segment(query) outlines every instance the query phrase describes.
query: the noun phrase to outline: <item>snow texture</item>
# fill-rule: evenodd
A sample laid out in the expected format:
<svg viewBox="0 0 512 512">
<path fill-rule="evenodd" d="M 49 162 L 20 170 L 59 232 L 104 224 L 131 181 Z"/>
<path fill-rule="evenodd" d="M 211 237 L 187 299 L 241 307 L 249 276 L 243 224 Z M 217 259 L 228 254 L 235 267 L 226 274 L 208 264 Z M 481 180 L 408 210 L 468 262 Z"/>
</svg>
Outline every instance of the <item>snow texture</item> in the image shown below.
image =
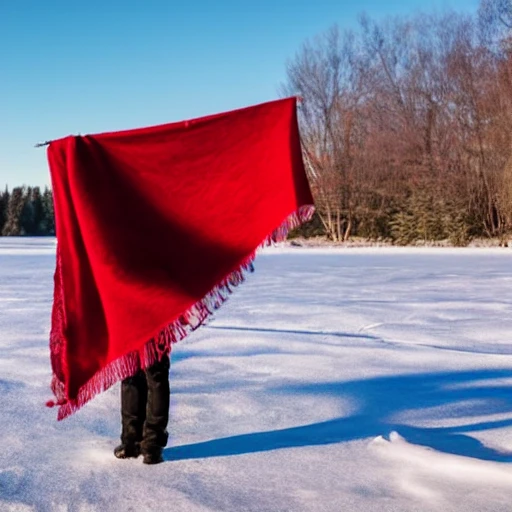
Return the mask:
<svg viewBox="0 0 512 512">
<path fill-rule="evenodd" d="M 140 460 L 116 460 L 111 452 L 120 437 L 119 384 L 97 397 L 69 419 L 57 423 L 56 410 L 44 407 L 51 395 L 48 343 L 55 253 L 55 239 L 2 238 L 0 250 L 0 511 L 49 512 L 131 511 L 338 512 L 512 511 L 512 251 L 508 249 L 420 249 L 376 248 L 352 249 L 277 247 L 264 250 L 256 257 L 255 271 L 207 325 L 176 345 L 172 354 L 170 439 L 163 464 L 145 467 Z"/>
</svg>

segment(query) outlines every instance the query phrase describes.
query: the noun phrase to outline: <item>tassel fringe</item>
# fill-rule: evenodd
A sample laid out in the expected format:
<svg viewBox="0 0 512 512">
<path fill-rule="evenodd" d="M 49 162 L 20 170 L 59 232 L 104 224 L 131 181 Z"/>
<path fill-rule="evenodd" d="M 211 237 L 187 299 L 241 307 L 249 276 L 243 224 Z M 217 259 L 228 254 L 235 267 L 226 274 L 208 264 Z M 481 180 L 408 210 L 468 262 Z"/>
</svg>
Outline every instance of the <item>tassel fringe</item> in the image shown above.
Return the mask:
<svg viewBox="0 0 512 512">
<path fill-rule="evenodd" d="M 57 419 L 62 420 L 75 412 L 95 396 L 109 388 L 117 382 L 133 375 L 141 369 L 146 369 L 160 359 L 165 353 L 170 353 L 172 345 L 186 337 L 190 333 L 205 323 L 208 319 L 228 298 L 237 286 L 244 282 L 248 273 L 253 271 L 253 262 L 258 249 L 285 240 L 289 232 L 310 219 L 314 212 L 314 205 L 302 206 L 283 221 L 240 266 L 225 278 L 204 297 L 192 306 L 177 319 L 164 328 L 157 336 L 147 342 L 141 350 L 129 353 L 112 362 L 92 377 L 80 390 L 76 399 L 67 399 L 64 382 L 67 373 L 61 353 L 65 348 L 64 330 L 65 322 L 65 315 L 61 276 L 60 254 L 57 246 L 57 262 L 55 276 L 54 301 L 52 313 L 52 328 L 50 334 L 50 349 L 53 374 L 51 386 L 55 399 L 47 402 L 48 407 L 59 406 Z"/>
</svg>

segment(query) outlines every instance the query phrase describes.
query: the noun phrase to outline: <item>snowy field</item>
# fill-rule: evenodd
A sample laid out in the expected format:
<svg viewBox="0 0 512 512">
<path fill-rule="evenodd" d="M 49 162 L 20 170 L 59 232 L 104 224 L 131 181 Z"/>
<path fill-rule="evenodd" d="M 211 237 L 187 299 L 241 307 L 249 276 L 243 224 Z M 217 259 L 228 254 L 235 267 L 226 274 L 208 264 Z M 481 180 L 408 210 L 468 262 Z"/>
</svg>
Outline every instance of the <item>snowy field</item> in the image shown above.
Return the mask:
<svg viewBox="0 0 512 512">
<path fill-rule="evenodd" d="M 256 271 L 209 323 L 175 346 L 172 356 L 170 439 L 163 464 L 145 467 L 140 460 L 116 460 L 112 454 L 120 429 L 119 384 L 102 394 L 69 419 L 57 423 L 55 409 L 48 409 L 50 370 L 47 343 L 52 295 L 55 240 L 0 239 L 0 511 L 115 512 L 171 511 L 332 512 L 512 511 L 512 249 L 312 249 L 279 247 L 263 251 L 256 260 Z"/>
</svg>

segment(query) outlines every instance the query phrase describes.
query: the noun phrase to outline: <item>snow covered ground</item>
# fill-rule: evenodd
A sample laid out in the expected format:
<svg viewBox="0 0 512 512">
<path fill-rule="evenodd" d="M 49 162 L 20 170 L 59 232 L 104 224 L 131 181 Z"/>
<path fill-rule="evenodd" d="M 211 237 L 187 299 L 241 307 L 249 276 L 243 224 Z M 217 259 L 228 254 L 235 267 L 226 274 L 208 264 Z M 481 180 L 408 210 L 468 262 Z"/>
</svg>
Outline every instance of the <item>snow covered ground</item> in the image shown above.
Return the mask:
<svg viewBox="0 0 512 512">
<path fill-rule="evenodd" d="M 176 346 L 172 356 L 170 440 L 163 465 L 144 466 L 140 459 L 119 461 L 112 454 L 120 429 L 119 384 L 102 394 L 69 419 L 57 423 L 55 409 L 48 409 L 50 370 L 47 342 L 52 295 L 55 241 L 51 239 L 0 239 L 0 512 L 9 511 L 130 511 L 337 512 L 512 511 L 512 249 L 313 249 L 278 247 L 263 251 L 256 260 L 256 271 L 209 323 Z"/>
</svg>

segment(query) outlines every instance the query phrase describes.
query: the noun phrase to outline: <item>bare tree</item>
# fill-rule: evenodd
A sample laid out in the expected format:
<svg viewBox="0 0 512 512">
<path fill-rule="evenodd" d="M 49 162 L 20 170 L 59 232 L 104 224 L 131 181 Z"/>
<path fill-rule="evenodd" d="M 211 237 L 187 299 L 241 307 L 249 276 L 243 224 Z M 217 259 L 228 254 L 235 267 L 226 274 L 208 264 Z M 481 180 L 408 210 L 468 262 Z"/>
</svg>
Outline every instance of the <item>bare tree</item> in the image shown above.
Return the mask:
<svg viewBox="0 0 512 512">
<path fill-rule="evenodd" d="M 352 34 L 347 33 L 342 37 L 335 26 L 325 34 L 311 42 L 306 43 L 287 68 L 288 82 L 284 89 L 285 94 L 299 94 L 303 99 L 300 111 L 301 130 L 307 166 L 319 214 L 328 235 L 334 240 L 345 240 L 350 234 L 353 224 L 353 190 L 355 186 L 352 170 L 352 141 L 356 128 L 354 124 L 354 113 L 364 93 L 363 86 L 363 72 L 357 57 L 357 42 Z"/>
<path fill-rule="evenodd" d="M 341 32 L 336 27 L 303 46 L 287 67 L 287 83 L 283 90 L 287 94 L 300 94 L 303 98 L 300 119 L 305 158 L 318 210 L 326 232 L 334 240 L 346 240 L 351 234 L 391 237 L 396 221 L 416 223 L 414 229 L 408 229 L 409 236 L 424 239 L 471 233 L 475 235 L 502 236 L 512 229 L 512 47 L 508 46 L 511 0 L 482 0 L 478 18 L 448 12 L 443 15 L 420 15 L 405 19 L 396 18 L 377 23 L 362 15 L 360 33 Z"/>
</svg>

